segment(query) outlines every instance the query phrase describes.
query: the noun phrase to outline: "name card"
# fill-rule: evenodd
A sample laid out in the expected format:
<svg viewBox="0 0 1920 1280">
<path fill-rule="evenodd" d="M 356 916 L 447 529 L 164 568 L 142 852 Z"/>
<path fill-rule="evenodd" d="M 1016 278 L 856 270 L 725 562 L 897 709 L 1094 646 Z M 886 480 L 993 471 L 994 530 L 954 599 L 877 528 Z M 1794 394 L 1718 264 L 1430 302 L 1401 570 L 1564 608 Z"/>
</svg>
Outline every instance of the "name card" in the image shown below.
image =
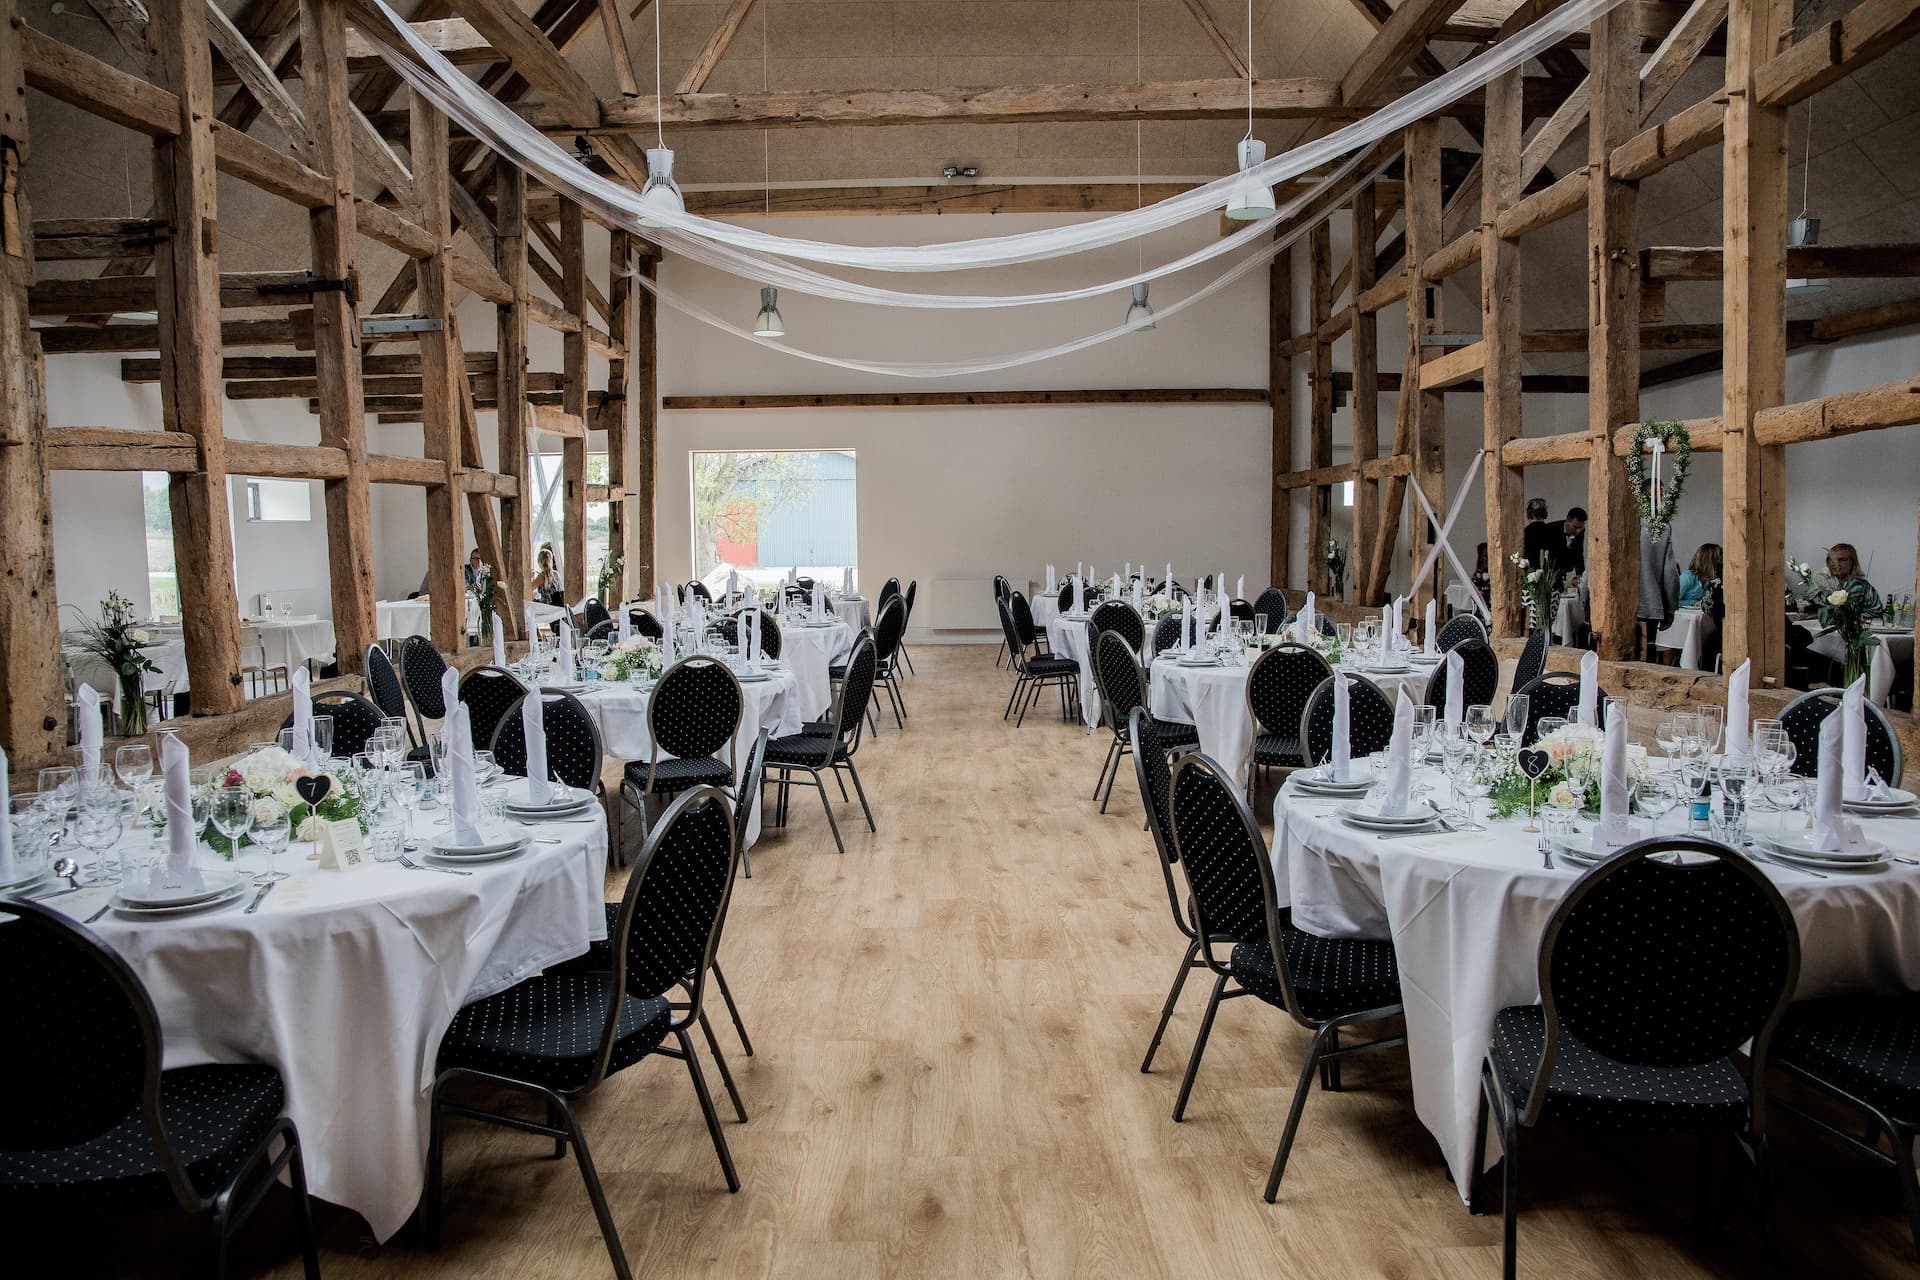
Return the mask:
<svg viewBox="0 0 1920 1280">
<path fill-rule="evenodd" d="M 358 822 L 352 818 L 322 822 L 317 845 L 322 869 L 345 871 L 356 870 L 368 864 L 370 860 Z"/>
</svg>

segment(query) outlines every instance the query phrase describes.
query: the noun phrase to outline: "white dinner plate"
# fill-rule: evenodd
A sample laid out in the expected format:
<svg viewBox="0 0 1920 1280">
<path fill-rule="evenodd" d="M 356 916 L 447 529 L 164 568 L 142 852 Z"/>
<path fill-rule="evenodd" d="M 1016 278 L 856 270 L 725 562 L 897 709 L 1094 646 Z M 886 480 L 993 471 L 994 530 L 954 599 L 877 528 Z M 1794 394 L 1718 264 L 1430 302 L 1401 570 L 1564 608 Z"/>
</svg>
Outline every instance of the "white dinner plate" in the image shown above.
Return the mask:
<svg viewBox="0 0 1920 1280">
<path fill-rule="evenodd" d="M 27 897 L 52 879 L 52 870 L 43 868 L 22 878 L 18 877 L 4 885 L 0 885 L 0 897 Z"/>
<path fill-rule="evenodd" d="M 1407 663 L 1388 665 L 1369 664 L 1361 668 L 1363 672 L 1370 675 L 1387 675 L 1406 674 L 1412 669 Z"/>
<path fill-rule="evenodd" d="M 1755 840 L 1766 852 L 1815 865 L 1865 865 L 1883 863 L 1889 855 L 1887 847 L 1870 841 L 1865 849 L 1846 851 L 1826 851 L 1815 846 L 1812 832 L 1796 831 L 1785 835 L 1775 832 L 1760 832 L 1755 834 Z"/>
<path fill-rule="evenodd" d="M 736 679 L 741 683 L 757 683 L 764 682 L 774 679 L 775 673 L 763 670 L 758 672 L 735 672 Z"/>
<path fill-rule="evenodd" d="M 167 905 L 142 907 L 127 904 L 116 894 L 112 902 L 115 913 L 130 919 L 155 919 L 217 909 L 231 904 L 243 897 L 251 886 L 249 881 L 242 879 L 214 898 Z"/>
<path fill-rule="evenodd" d="M 1846 809 L 1864 813 L 1889 813 L 1902 811 L 1920 803 L 1920 797 L 1909 791 L 1897 788 L 1887 788 L 1884 796 L 1875 798 L 1848 799 L 1843 802 Z"/>
<path fill-rule="evenodd" d="M 1617 853 L 1617 848 L 1603 854 L 1594 852 L 1591 842 L 1591 836 L 1581 837 L 1554 836 L 1549 843 L 1553 856 L 1584 865 L 1593 865 Z"/>
<path fill-rule="evenodd" d="M 1190 655 L 1183 655 L 1176 660 L 1176 665 L 1188 668 L 1204 668 L 1217 667 L 1219 663 L 1218 659 L 1208 655 L 1198 656 Z"/>
<path fill-rule="evenodd" d="M 201 885 L 197 888 L 189 888 L 183 885 L 167 885 L 142 887 L 123 885 L 114 896 L 117 904 L 143 909 L 191 905 L 211 901 L 249 879 L 244 874 L 231 870 L 209 870 L 202 873 Z"/>
<path fill-rule="evenodd" d="M 1364 829 L 1386 831 L 1398 831 L 1424 827 L 1433 823 L 1438 817 L 1438 811 L 1428 802 L 1420 805 L 1411 813 L 1398 816 L 1387 816 L 1376 813 L 1367 812 L 1358 806 L 1350 806 L 1340 811 L 1344 820 L 1350 824 Z"/>
<path fill-rule="evenodd" d="M 502 838 L 486 839 L 476 845 L 458 845 L 451 843 L 451 835 L 444 840 L 436 839 L 429 847 L 428 852 L 435 856 L 453 860 L 483 859 L 517 849 L 524 845 L 526 837 L 518 832 Z"/>
<path fill-rule="evenodd" d="M 545 803 L 534 803 L 530 796 L 530 779 L 518 778 L 508 784 L 508 793 L 502 807 L 527 814 L 555 814 L 574 811 L 593 800 L 591 793 L 558 784 L 550 784 L 554 793 L 553 798 Z"/>
<path fill-rule="evenodd" d="M 571 819 L 589 812 L 594 806 L 594 802 L 590 799 L 568 807 L 557 809 L 536 809 L 513 805 L 503 805 L 503 813 L 519 821 L 534 823 L 551 820 L 562 820 Z"/>
<path fill-rule="evenodd" d="M 1294 775 L 1297 789 L 1325 795 L 1347 795 L 1363 793 L 1371 789 L 1373 782 L 1372 776 L 1351 778 L 1345 781 L 1337 781 L 1304 773 Z"/>
<path fill-rule="evenodd" d="M 1867 860 L 1835 860 L 1832 855 L 1796 855 L 1776 849 L 1767 848 L 1767 857 L 1790 866 L 1823 872 L 1855 873 L 1875 871 L 1886 866 L 1888 860 L 1884 857 Z"/>
<path fill-rule="evenodd" d="M 433 860 L 453 864 L 504 860 L 521 852 L 528 847 L 526 839 L 522 836 L 499 847 L 478 847 L 456 850 L 436 846 L 427 850 L 427 856 Z"/>
</svg>

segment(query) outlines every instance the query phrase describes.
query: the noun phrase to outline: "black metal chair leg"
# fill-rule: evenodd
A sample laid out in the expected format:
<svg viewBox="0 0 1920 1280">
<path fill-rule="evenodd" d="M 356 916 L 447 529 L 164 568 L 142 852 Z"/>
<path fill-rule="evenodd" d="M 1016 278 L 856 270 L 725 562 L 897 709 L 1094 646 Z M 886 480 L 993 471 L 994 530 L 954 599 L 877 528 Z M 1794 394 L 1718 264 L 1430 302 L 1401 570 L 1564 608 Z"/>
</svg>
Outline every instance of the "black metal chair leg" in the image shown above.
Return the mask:
<svg viewBox="0 0 1920 1280">
<path fill-rule="evenodd" d="M 1006 708 L 1003 714 L 1003 721 L 1011 716 L 1015 701 L 1024 690 L 1027 680 L 1025 673 L 1018 675 L 1010 693 Z"/>
<path fill-rule="evenodd" d="M 1330 1092 L 1336 1092 L 1341 1090 L 1340 1065 L 1339 1060 L 1329 1057 L 1323 1057 L 1321 1064 L 1321 1082 L 1323 1090 Z M 1340 1048 L 1338 1030 L 1330 1033 L 1326 1050 L 1329 1055 Z"/>
<path fill-rule="evenodd" d="M 716 958 L 711 970 L 735 1029 L 745 1055 L 751 1057 L 755 1052 L 723 973 Z"/>
<path fill-rule="evenodd" d="M 848 759 L 844 763 L 848 773 L 854 784 L 855 792 L 859 799 L 862 809 L 871 832 L 878 832 L 863 788 L 852 760 Z"/>
<path fill-rule="evenodd" d="M 694 1088 L 709 1130 L 710 1136 L 721 1164 L 729 1192 L 738 1193 L 740 1182 L 706 1082 L 695 1055 L 691 1039 L 682 1027 L 675 1032 Z"/>
<path fill-rule="evenodd" d="M 704 1009 L 700 1012 L 698 1020 L 724 1086 L 735 1108 L 737 1119 L 744 1124 L 748 1119 L 742 1100 Z"/>
<path fill-rule="evenodd" d="M 835 766 L 830 766 L 830 770 L 835 780 L 843 802 L 850 802 L 851 798 L 846 789 L 845 783 L 836 764 Z"/>
<path fill-rule="evenodd" d="M 1153 1059 L 1157 1052 L 1188 975 L 1198 954 L 1200 942 L 1196 939 L 1189 943 L 1163 1005 L 1160 1017 L 1140 1067 L 1141 1073 L 1150 1073 Z"/>
<path fill-rule="evenodd" d="M 1100 812 L 1104 814 L 1107 810 L 1113 790 L 1121 773 L 1120 764 L 1130 753 L 1130 749 L 1124 740 L 1117 739 L 1114 766 L 1107 780 L 1105 793 L 1101 801 Z"/>
<path fill-rule="evenodd" d="M 1327 1046 L 1327 1041 L 1335 1032 L 1334 1024 L 1327 1024 L 1320 1028 L 1312 1038 L 1307 1056 L 1303 1065 L 1284 1131 L 1271 1168 L 1264 1195 L 1267 1204 L 1274 1203 L 1298 1129 L 1307 1099 L 1312 1089 L 1315 1071 Z"/>
<path fill-rule="evenodd" d="M 1517 1280 L 1518 1139 L 1517 1116 L 1503 1116 L 1503 1280 Z"/>
<path fill-rule="evenodd" d="M 303 1161 L 299 1147 L 297 1133 L 290 1132 L 285 1140 L 290 1149 L 287 1166 L 291 1188 L 295 1196 L 296 1228 L 298 1242 L 301 1250 L 305 1280 L 318 1280 L 320 1275 L 312 1213 Z"/>
<path fill-rule="evenodd" d="M 830 825 L 830 829 L 835 840 L 837 851 L 844 856 L 844 845 L 823 779 L 817 770 L 810 769 L 809 772 L 821 796 L 823 807 Z"/>
<path fill-rule="evenodd" d="M 1216 979 L 1199 1029 L 1173 1110 L 1172 1117 L 1175 1122 L 1183 1122 L 1185 1109 L 1192 1089 L 1206 1044 L 1224 992 L 1227 975 L 1221 974 Z"/>
<path fill-rule="evenodd" d="M 1099 799 L 1107 778 L 1108 770 L 1115 764 L 1115 754 L 1118 743 L 1117 739 L 1110 743 L 1103 758 L 1103 762 L 1092 792 L 1092 798 Z"/>
<path fill-rule="evenodd" d="M 442 1201 L 444 1142 L 444 1115 L 441 1104 L 440 1087 L 436 1082 L 430 1100 L 430 1133 L 420 1231 L 424 1247 L 436 1251 L 440 1246 L 440 1224 Z"/>
<path fill-rule="evenodd" d="M 1483 1066 L 1480 1084 L 1480 1100 L 1476 1115 L 1475 1144 L 1467 1185 L 1463 1188 L 1469 1213 L 1477 1216 L 1486 1213 L 1483 1200 L 1486 1139 L 1489 1116 L 1491 1086 Z"/>
<path fill-rule="evenodd" d="M 552 1100 L 548 1100 L 546 1107 L 547 1124 L 551 1127 L 558 1128 L 563 1127 L 563 1119 L 560 1114 L 559 1104 Z M 551 1158 L 558 1159 L 563 1158 L 566 1153 L 566 1139 L 557 1136 L 554 1140 L 554 1150 Z"/>
<path fill-rule="evenodd" d="M 558 1107 L 570 1141 L 616 1276 L 620 1280 L 631 1280 L 631 1272 L 586 1141 L 570 1106 L 563 1102 Z"/>
</svg>

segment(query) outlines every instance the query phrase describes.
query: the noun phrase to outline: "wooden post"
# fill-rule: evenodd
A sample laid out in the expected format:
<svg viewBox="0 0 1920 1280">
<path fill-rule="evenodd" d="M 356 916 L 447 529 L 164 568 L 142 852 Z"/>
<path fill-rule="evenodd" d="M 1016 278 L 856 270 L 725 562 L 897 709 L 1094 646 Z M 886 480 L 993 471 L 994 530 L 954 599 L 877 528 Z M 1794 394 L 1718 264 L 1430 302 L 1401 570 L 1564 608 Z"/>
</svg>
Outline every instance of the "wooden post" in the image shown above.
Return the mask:
<svg viewBox="0 0 1920 1280">
<path fill-rule="evenodd" d="M 183 616 L 190 620 L 186 656 L 195 714 L 237 712 L 244 704 L 240 664 L 239 604 L 235 582 L 221 399 L 221 344 L 215 156 L 210 58 L 205 14 L 201 5 L 183 2 L 167 20 L 150 22 L 146 29 L 154 81 L 179 97 L 179 133 L 154 145 L 154 188 L 158 219 L 174 228 L 174 234 L 158 245 L 155 256 L 163 427 L 195 436 L 200 452 L 200 470 L 172 475 L 169 491 L 176 564 Z"/>
<path fill-rule="evenodd" d="M 631 337 L 631 380 L 636 391 L 637 409 L 634 422 L 633 517 L 633 554 L 635 563 L 629 577 L 638 596 L 651 597 L 659 574 L 655 510 L 659 405 L 657 333 L 657 303 L 653 293 L 643 287 L 634 290 L 635 320 Z M 636 270 L 648 279 L 655 279 L 660 255 L 652 252 L 637 264 Z"/>
<path fill-rule="evenodd" d="M 1402 377 L 1399 407 L 1402 415 L 1411 415 L 1411 478 L 1436 513 L 1445 514 L 1446 502 L 1444 397 L 1438 392 L 1421 390 L 1418 372 L 1426 349 L 1422 340 L 1442 329 L 1442 285 L 1424 279 L 1424 260 L 1440 247 L 1443 200 L 1438 120 L 1427 119 L 1406 129 L 1405 215 L 1408 274 L 1408 347 Z M 1408 548 L 1411 574 L 1418 572 L 1438 534 L 1417 504 L 1409 512 Z M 1421 617 L 1427 601 L 1436 597 L 1447 563 L 1441 558 L 1411 595 L 1412 617 Z"/>
<path fill-rule="evenodd" d="M 1722 193 L 1724 226 L 1723 519 L 1726 546 L 1724 659 L 1727 671 L 1751 658 L 1756 682 L 1783 682 L 1785 661 L 1784 581 L 1786 484 L 1783 446 L 1762 446 L 1753 432 L 1754 414 L 1784 402 L 1787 173 L 1785 108 L 1759 106 L 1754 91 L 1754 70 L 1777 54 L 1792 31 L 1791 8 L 1787 0 L 1731 0 L 1727 25 L 1725 132 Z"/>
<path fill-rule="evenodd" d="M 581 320 L 581 327 L 563 333 L 562 399 L 564 411 L 585 421 L 588 391 L 588 351 L 584 331 L 588 308 L 584 237 L 584 210 L 573 201 L 561 200 L 560 215 L 563 286 L 562 306 Z M 587 442 L 584 432 L 563 439 L 564 548 L 563 552 L 564 578 L 568 604 L 576 604 L 589 592 L 585 545 L 585 470 Z"/>
<path fill-rule="evenodd" d="M 496 269 L 512 291 L 512 301 L 497 307 L 497 415 L 499 471 L 518 480 L 519 494 L 500 498 L 503 580 L 513 585 L 512 599 L 525 599 L 530 591 L 531 517 L 534 501 L 528 469 L 527 322 L 525 303 L 527 269 L 524 173 L 515 166 L 499 162 L 494 166 Z M 505 620 L 509 635 L 524 639 L 522 610 Z"/>
<path fill-rule="evenodd" d="M 1287 344 L 1291 338 L 1291 249 L 1276 255 L 1269 268 L 1269 353 L 1270 463 L 1273 481 L 1270 532 L 1270 584 L 1286 585 L 1290 570 L 1291 512 L 1291 490 L 1280 486 L 1280 479 L 1292 470 L 1293 429 L 1291 401 L 1291 361 Z"/>
<path fill-rule="evenodd" d="M 453 380 L 464 377 L 464 355 L 455 348 L 454 290 L 451 279 L 451 207 L 448 192 L 448 143 L 446 119 L 426 98 L 410 93 L 410 147 L 415 173 L 415 217 L 438 246 L 436 253 L 417 262 L 418 303 L 421 316 L 441 321 L 441 328 L 420 333 L 423 454 L 439 466 L 439 479 L 426 488 L 428 572 L 432 636 L 436 648 L 451 655 L 464 646 L 466 631 L 464 568 L 466 561 L 461 506 L 461 458 L 457 396 L 466 392 Z"/>
<path fill-rule="evenodd" d="M 46 407 L 40 345 L 30 326 L 27 292 L 33 278 L 31 216 L 22 170 L 30 151 L 23 68 L 13 0 L 0 0 L 0 742 L 8 752 L 16 788 L 24 790 L 31 770 L 57 763 L 65 742 L 64 696 L 58 618 L 55 590 L 48 467 L 45 450 Z"/>
<path fill-rule="evenodd" d="M 1590 620 L 1602 658 L 1628 661 L 1636 656 L 1640 525 L 1624 462 L 1612 449 L 1615 427 L 1638 418 L 1640 275 L 1635 226 L 1636 184 L 1620 180 L 1611 173 L 1611 154 L 1637 132 L 1639 115 L 1639 40 L 1634 12 L 1602 14 L 1593 22 L 1590 77 L 1588 237 L 1589 247 L 1589 524 L 1586 537 L 1587 583 L 1590 595 Z"/>
<path fill-rule="evenodd" d="M 629 535 L 633 498 L 628 483 L 628 421 L 631 368 L 627 355 L 616 355 L 608 359 L 607 379 L 598 412 L 600 426 L 604 429 L 608 463 L 609 549 L 622 558 L 622 570 L 614 590 L 619 602 L 628 599 L 627 589 L 631 578 Z M 633 337 L 632 272 L 634 268 L 633 239 L 627 232 L 613 231 L 609 238 L 608 323 L 613 342 L 624 352 L 631 353 Z"/>
<path fill-rule="evenodd" d="M 1312 229 L 1309 238 L 1309 333 L 1313 336 L 1310 352 L 1310 427 L 1308 468 L 1317 469 L 1331 465 L 1333 400 L 1332 343 L 1322 331 L 1331 317 L 1331 227 L 1323 220 Z M 1325 597 L 1331 589 L 1326 554 L 1331 531 L 1331 487 L 1316 483 L 1308 489 L 1309 519 L 1307 579 L 1310 589 Z"/>
<path fill-rule="evenodd" d="M 1523 122 L 1520 71 L 1516 69 L 1488 83 L 1482 165 L 1481 260 L 1482 338 L 1486 355 L 1483 379 L 1483 457 L 1490 601 L 1495 638 L 1524 633 L 1524 609 L 1509 556 L 1523 551 L 1524 470 L 1505 465 L 1501 454 L 1505 442 L 1523 434 L 1520 242 L 1497 235 L 1498 217 L 1519 198 Z"/>
<path fill-rule="evenodd" d="M 1354 306 L 1352 326 L 1353 391 L 1351 395 L 1355 500 L 1348 571 L 1356 602 L 1365 603 L 1360 594 L 1378 518 L 1379 481 L 1360 474 L 1360 466 L 1378 456 L 1378 314 Z M 1377 281 L 1377 195 L 1373 182 L 1365 182 L 1356 190 L 1353 202 L 1353 267 L 1350 297 L 1356 300 Z"/>
<path fill-rule="evenodd" d="M 337 661 L 342 672 L 360 672 L 367 646 L 378 640 L 370 491 L 357 300 L 348 288 L 316 291 L 312 304 L 321 445 L 343 450 L 347 474 L 324 482 L 330 586 Z M 334 201 L 310 213 L 311 264 L 314 275 L 328 281 L 354 281 L 356 244 L 355 165 L 351 125 L 343 7 L 339 0 L 304 0 L 301 23 L 308 143 L 313 164 L 333 181 Z"/>
</svg>

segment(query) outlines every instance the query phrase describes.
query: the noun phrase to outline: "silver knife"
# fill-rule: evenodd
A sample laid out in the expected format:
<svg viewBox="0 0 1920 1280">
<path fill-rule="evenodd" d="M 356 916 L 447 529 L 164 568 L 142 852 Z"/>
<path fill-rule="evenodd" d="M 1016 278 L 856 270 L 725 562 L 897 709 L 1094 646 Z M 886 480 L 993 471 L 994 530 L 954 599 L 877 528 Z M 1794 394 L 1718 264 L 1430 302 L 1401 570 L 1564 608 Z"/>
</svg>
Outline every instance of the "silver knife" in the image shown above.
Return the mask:
<svg viewBox="0 0 1920 1280">
<path fill-rule="evenodd" d="M 252 900 L 243 913 L 248 914 L 256 913 L 262 902 L 269 892 L 277 885 L 278 881 L 269 881 L 258 888 Z"/>
</svg>

